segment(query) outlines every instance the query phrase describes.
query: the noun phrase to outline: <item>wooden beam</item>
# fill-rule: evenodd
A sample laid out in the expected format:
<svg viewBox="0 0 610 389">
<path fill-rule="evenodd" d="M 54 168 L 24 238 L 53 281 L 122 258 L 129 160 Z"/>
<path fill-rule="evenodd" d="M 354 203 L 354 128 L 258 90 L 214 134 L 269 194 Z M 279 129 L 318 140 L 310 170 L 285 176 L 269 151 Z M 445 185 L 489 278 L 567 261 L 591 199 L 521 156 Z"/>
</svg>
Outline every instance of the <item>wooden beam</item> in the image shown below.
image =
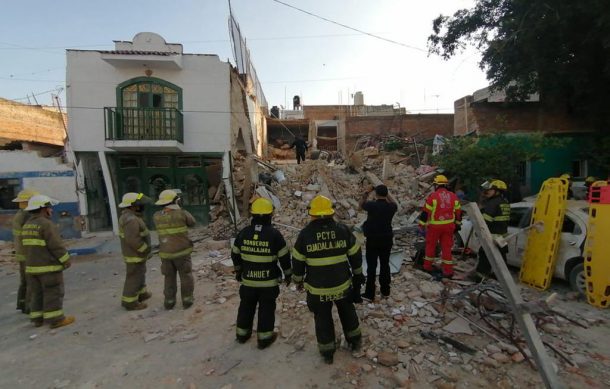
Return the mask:
<svg viewBox="0 0 610 389">
<path fill-rule="evenodd" d="M 511 306 L 513 313 L 528 344 L 530 350 L 538 367 L 541 376 L 546 387 L 554 389 L 566 387 L 560 381 L 555 371 L 531 316 L 522 306 L 524 302 L 501 254 L 493 239 L 491 234 L 476 203 L 471 202 L 461 207 L 465 210 L 473 224 L 475 230 L 488 259 L 493 269 L 497 279 L 505 292 Z"/>
<path fill-rule="evenodd" d="M 370 183 L 372 185 L 376 187 L 376 186 L 384 184 L 374 173 L 370 172 L 366 172 L 365 175 Z M 399 213 L 401 209 L 401 205 L 400 202 L 390 193 L 388 194 L 388 198 L 393 201 L 397 204 L 397 213 Z"/>
</svg>

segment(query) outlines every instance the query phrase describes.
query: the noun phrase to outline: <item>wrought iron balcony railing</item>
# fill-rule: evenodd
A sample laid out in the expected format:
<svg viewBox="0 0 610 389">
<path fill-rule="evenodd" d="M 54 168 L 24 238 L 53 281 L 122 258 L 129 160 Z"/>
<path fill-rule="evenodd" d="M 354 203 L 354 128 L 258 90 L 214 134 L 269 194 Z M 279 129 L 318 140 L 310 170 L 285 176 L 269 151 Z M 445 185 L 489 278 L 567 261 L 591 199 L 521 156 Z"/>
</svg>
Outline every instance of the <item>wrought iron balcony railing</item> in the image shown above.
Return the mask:
<svg viewBox="0 0 610 389">
<path fill-rule="evenodd" d="M 183 143 L 183 116 L 181 112 L 173 108 L 137 108 L 115 107 L 106 107 L 104 110 L 106 140 L 173 140 Z"/>
</svg>

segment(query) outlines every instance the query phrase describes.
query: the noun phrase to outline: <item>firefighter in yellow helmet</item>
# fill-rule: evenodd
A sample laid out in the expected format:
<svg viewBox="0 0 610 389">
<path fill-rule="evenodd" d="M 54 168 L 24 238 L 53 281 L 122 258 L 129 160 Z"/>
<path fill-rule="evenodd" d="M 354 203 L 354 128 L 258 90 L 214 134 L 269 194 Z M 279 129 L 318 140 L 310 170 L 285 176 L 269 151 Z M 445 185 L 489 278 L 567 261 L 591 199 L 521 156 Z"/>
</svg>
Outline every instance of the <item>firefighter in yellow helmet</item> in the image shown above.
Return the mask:
<svg viewBox="0 0 610 389">
<path fill-rule="evenodd" d="M 75 321 L 74 316 L 64 316 L 63 307 L 64 288 L 63 271 L 71 266 L 70 256 L 60 236 L 58 229 L 51 220 L 53 211 L 52 206 L 59 202 L 41 194 L 31 196 L 25 209 L 30 212 L 31 216 L 23 226 L 21 235 L 23 248 L 26 259 L 26 272 L 28 279 L 28 286 L 30 290 L 30 319 L 37 328 L 47 322 L 52 328 L 56 328 L 68 325 Z"/>
<path fill-rule="evenodd" d="M 336 348 L 335 333 L 332 311 L 333 305 L 336 305 L 346 340 L 351 346 L 352 350 L 359 350 L 361 343 L 361 331 L 352 296 L 352 282 L 361 285 L 364 281 L 361 249 L 355 237 L 346 225 L 337 222 L 333 219 L 334 211 L 331 200 L 319 194 L 310 201 L 309 214 L 313 220 L 299 233 L 293 249 L 293 279 L 301 291 L 304 286 L 307 291 L 307 304 L 314 317 L 318 348 L 326 363 L 332 364 Z"/>
<path fill-rule="evenodd" d="M 21 240 L 22 227 L 29 218 L 31 214 L 25 210 L 28 204 L 28 200 L 33 196 L 40 193 L 35 190 L 26 188 L 20 191 L 17 196 L 12 202 L 18 203 L 19 208 L 12 220 L 12 230 L 15 255 L 15 259 L 19 265 L 19 271 L 20 279 L 17 297 L 17 305 L 16 309 L 26 314 L 29 313 L 29 292 L 27 287 L 27 283 L 25 257 Z"/>
<path fill-rule="evenodd" d="M 593 183 L 597 181 L 597 178 L 592 176 L 588 176 L 585 180 L 586 196 L 585 200 L 589 200 L 591 187 L 593 184 Z"/>
<path fill-rule="evenodd" d="M 150 235 L 143 218 L 143 213 L 145 205 L 152 202 L 150 198 L 141 193 L 135 193 L 131 192 L 123 195 L 122 200 L 119 206 L 122 210 L 119 220 L 119 235 L 121 243 L 121 248 L 126 267 L 126 276 L 121 301 L 122 306 L 128 310 L 139 310 L 148 307 L 143 302 L 151 297 L 151 293 L 147 291 L 145 278 L 146 268 L 146 261 L 150 257 L 151 249 Z"/>
<path fill-rule="evenodd" d="M 441 276 L 447 278 L 452 278 L 454 274 L 453 267 L 453 260 L 451 250 L 453 243 L 454 230 L 461 228 L 461 204 L 456 194 L 450 191 L 447 187 L 449 182 L 446 176 L 438 174 L 434 179 L 433 183 L 436 190 L 427 197 L 421 213 L 419 222 L 421 230 L 425 230 L 426 241 L 425 254 L 423 266 L 424 270 L 432 274 L 437 278 Z M 436 245 L 440 242 L 441 248 L 441 266 L 442 274 L 438 274 L 434 269 L 433 265 L 436 255 Z"/>
<path fill-rule="evenodd" d="M 483 199 L 480 205 L 481 212 L 491 234 L 495 236 L 503 236 L 507 234 L 511 211 L 509 201 L 505 198 L 505 194 L 508 188 L 505 182 L 501 180 L 496 179 L 484 182 L 481 186 L 483 193 Z M 478 255 L 478 261 L 476 269 L 475 280 L 480 281 L 485 278 L 492 277 L 493 273 L 490 263 L 483 248 L 480 248 Z M 508 246 L 498 248 L 504 260 L 507 261 Z"/>
<path fill-rule="evenodd" d="M 271 225 L 274 208 L 270 200 L 263 198 L 258 198 L 251 205 L 252 220 L 250 225 L 241 230 L 238 234 L 232 246 L 231 257 L 235 268 L 236 278 L 241 284 L 239 293 L 240 299 L 236 324 L 236 340 L 240 343 L 245 343 L 252 335 L 253 320 L 258 305 L 257 344 L 259 349 L 263 349 L 271 345 L 277 339 L 277 333 L 274 333 L 276 301 L 279 294 L 279 285 L 283 278 L 287 287 L 291 282 L 290 251 L 281 233 Z"/>
<path fill-rule="evenodd" d="M 571 174 L 567 173 L 561 174 L 559 178 L 566 181 L 567 185 L 567 191 L 566 198 L 569 199 L 573 199 L 574 197 L 572 187 L 572 179 L 573 181 Z"/>
<path fill-rule="evenodd" d="M 161 270 L 164 277 L 164 309 L 173 309 L 176 303 L 177 285 L 176 273 L 180 276 L 182 305 L 185 310 L 192 306 L 193 302 L 194 281 L 192 270 L 191 254 L 193 250 L 193 244 L 188 235 L 188 227 L 193 227 L 196 223 L 195 218 L 187 211 L 181 208 L 179 204 L 180 198 L 176 191 L 169 189 L 161 192 L 158 201 L 154 204 L 163 206 L 162 210 L 155 212 L 153 218 L 159 238 L 159 256 L 161 260 Z"/>
</svg>

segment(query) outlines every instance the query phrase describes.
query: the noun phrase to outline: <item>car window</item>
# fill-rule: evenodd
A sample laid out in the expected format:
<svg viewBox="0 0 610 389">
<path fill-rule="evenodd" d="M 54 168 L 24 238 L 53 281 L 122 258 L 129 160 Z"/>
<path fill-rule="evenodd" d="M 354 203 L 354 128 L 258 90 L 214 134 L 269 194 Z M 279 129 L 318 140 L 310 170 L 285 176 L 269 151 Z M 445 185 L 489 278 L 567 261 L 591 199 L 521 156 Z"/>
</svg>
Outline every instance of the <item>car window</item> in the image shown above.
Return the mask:
<svg viewBox="0 0 610 389">
<path fill-rule="evenodd" d="M 529 224 L 529 218 L 523 225 L 524 218 L 528 213 L 531 214 L 530 210 L 532 208 L 522 207 L 515 207 L 510 209 L 511 211 L 509 223 L 508 223 L 510 227 L 521 228 L 521 226 Z"/>
</svg>

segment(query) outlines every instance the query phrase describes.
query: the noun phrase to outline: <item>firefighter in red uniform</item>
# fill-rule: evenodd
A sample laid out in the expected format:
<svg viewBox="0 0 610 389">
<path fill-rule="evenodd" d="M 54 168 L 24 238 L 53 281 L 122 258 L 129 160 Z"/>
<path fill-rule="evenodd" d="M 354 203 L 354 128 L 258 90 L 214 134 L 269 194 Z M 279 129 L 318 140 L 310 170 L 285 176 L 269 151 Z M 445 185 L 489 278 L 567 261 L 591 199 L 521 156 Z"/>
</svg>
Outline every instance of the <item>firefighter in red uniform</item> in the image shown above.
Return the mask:
<svg viewBox="0 0 610 389">
<path fill-rule="evenodd" d="M 452 192 L 447 189 L 448 179 L 443 175 L 437 175 L 434 180 L 435 191 L 429 195 L 426 201 L 421 214 L 419 223 L 421 228 L 426 230 L 426 240 L 425 255 L 423 267 L 426 272 L 433 272 L 433 263 L 435 259 L 437 241 L 441 246 L 442 272 L 442 276 L 446 278 L 453 278 L 453 261 L 451 251 L 453 243 L 453 235 L 456 229 L 460 229 L 461 219 L 461 205 L 458 197 Z"/>
<path fill-rule="evenodd" d="M 276 300 L 279 294 L 279 284 L 282 279 L 282 271 L 287 287 L 291 280 L 291 266 L 289 249 L 281 233 L 273 227 L 271 223 L 273 208 L 272 202 L 264 198 L 258 198 L 251 205 L 252 223 L 239 232 L 232 247 L 231 257 L 234 265 L 237 281 L 242 282 L 239 292 L 241 301 L 238 310 L 236 329 L 236 340 L 240 343 L 244 343 L 251 337 L 254 316 L 258 305 L 257 340 L 259 349 L 263 349 L 271 345 L 277 339 L 277 333 L 274 333 Z"/>
<path fill-rule="evenodd" d="M 307 291 L 307 306 L 314 315 L 316 336 L 319 350 L 326 363 L 332 364 L 336 348 L 334 323 L 332 312 L 333 304 L 336 306 L 346 340 L 354 351 L 361 347 L 361 331 L 357 314 L 352 300 L 353 294 L 352 283 L 360 285 L 365 281 L 362 272 L 362 256 L 360 246 L 347 226 L 333 220 L 334 211 L 331 200 L 318 194 L 310 203 L 309 213 L 313 220 L 299 233 L 293 249 L 293 279 L 300 291 L 304 287 Z"/>
</svg>

